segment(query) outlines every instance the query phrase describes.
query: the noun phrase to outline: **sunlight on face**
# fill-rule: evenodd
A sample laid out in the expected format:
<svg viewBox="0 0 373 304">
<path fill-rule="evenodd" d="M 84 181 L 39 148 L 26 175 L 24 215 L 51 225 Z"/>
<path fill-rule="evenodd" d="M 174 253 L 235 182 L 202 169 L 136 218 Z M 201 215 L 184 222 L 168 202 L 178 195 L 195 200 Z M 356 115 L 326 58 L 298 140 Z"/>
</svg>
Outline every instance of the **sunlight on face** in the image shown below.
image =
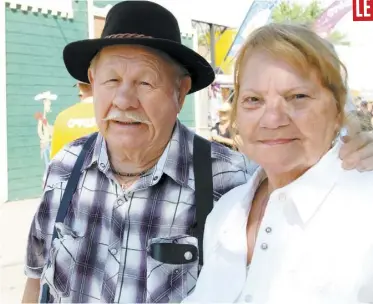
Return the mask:
<svg viewBox="0 0 373 304">
<path fill-rule="evenodd" d="M 280 173 L 309 168 L 317 162 L 330 148 L 339 128 L 339 117 L 336 102 L 330 92 L 321 86 L 314 71 L 310 68 L 310 73 L 305 77 L 287 63 L 258 52 L 250 56 L 244 63 L 239 82 L 240 88 L 237 103 L 237 127 L 243 143 L 242 150 L 248 157 L 262 166 L 267 172 Z"/>
</svg>

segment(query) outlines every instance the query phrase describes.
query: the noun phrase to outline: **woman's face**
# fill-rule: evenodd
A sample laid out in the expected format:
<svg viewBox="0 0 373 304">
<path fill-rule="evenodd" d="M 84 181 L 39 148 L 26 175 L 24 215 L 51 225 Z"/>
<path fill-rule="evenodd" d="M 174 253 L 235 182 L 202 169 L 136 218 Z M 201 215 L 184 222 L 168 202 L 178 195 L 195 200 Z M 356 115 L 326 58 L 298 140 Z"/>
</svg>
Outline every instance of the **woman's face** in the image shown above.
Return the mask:
<svg viewBox="0 0 373 304">
<path fill-rule="evenodd" d="M 244 61 L 239 82 L 240 87 L 237 104 L 237 127 L 243 143 L 242 151 L 251 159 L 263 167 L 267 172 L 271 171 L 274 174 L 307 169 L 316 163 L 330 148 L 331 144 L 339 129 L 339 117 L 336 103 L 331 92 L 321 86 L 316 74 L 311 68 L 306 79 L 298 71 L 283 61 L 271 57 L 262 53 L 255 53 Z"/>
</svg>

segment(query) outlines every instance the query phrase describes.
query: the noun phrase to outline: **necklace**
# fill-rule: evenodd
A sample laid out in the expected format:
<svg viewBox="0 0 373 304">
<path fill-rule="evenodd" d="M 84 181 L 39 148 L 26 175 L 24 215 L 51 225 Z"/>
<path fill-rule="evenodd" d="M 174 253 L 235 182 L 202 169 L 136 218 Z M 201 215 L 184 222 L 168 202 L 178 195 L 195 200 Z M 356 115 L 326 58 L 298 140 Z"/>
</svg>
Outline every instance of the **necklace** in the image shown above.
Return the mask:
<svg viewBox="0 0 373 304">
<path fill-rule="evenodd" d="M 113 173 L 122 177 L 138 177 L 146 173 L 149 170 L 145 170 L 141 172 L 137 173 L 123 173 L 119 172 L 112 168 L 111 169 Z"/>
<path fill-rule="evenodd" d="M 129 187 L 133 185 L 134 181 L 135 183 L 137 179 L 131 179 L 131 180 L 124 182 L 125 181 L 121 181 L 121 187 L 123 191 L 124 191 L 129 188 Z"/>
</svg>

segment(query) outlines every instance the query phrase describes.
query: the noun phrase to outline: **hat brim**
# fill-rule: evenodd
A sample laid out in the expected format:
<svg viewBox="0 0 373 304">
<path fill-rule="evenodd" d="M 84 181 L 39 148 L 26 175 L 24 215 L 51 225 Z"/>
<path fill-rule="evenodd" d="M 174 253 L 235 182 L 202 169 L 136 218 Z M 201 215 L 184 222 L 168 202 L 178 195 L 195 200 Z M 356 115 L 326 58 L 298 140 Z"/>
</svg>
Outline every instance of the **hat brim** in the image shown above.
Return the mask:
<svg viewBox="0 0 373 304">
<path fill-rule="evenodd" d="M 191 89 L 188 94 L 193 93 L 206 87 L 212 83 L 215 78 L 215 74 L 212 68 L 204 58 L 191 49 L 181 44 L 169 40 L 153 38 L 108 38 L 106 39 L 91 39 L 72 42 L 66 46 L 63 52 L 63 58 L 67 69 L 71 76 L 80 81 L 89 83 L 87 71 L 94 56 L 104 47 L 116 45 L 139 45 L 148 47 L 162 51 L 177 61 L 189 71 L 192 81 Z"/>
</svg>

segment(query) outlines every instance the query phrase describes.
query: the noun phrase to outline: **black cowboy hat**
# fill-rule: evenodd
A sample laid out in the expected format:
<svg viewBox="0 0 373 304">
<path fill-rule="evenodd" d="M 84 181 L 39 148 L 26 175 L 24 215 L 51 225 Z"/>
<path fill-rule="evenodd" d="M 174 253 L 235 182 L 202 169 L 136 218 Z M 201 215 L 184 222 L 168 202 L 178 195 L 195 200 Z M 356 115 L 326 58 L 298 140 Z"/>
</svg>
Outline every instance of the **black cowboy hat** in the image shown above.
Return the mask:
<svg viewBox="0 0 373 304">
<path fill-rule="evenodd" d="M 149 47 L 163 52 L 167 54 L 187 69 L 190 74 L 192 81 L 192 85 L 189 93 L 193 93 L 206 87 L 212 83 L 215 77 L 214 71 L 207 61 L 197 53 L 182 44 L 179 26 L 177 21 L 173 14 L 163 7 L 155 3 L 148 1 L 124 1 L 113 6 L 107 15 L 103 31 L 100 39 L 90 39 L 73 42 L 67 45 L 63 52 L 63 56 L 66 67 L 71 76 L 78 80 L 86 83 L 89 82 L 87 72 L 91 62 L 95 55 L 104 47 L 115 45 L 139 45 Z"/>
</svg>

